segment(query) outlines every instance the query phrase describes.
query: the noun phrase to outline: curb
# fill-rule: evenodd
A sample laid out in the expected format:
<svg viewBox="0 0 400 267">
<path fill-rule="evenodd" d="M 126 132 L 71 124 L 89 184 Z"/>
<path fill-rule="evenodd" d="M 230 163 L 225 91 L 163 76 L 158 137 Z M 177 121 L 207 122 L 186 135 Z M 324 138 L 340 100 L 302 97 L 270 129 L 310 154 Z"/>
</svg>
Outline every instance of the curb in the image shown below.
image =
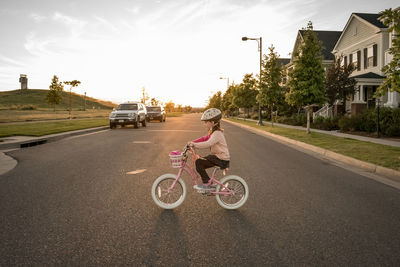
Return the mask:
<svg viewBox="0 0 400 267">
<path fill-rule="evenodd" d="M 35 137 L 29 138 L 22 140 L 18 140 L 0 143 L 0 150 L 4 150 L 11 149 L 27 147 L 33 146 L 55 141 L 60 140 L 67 137 L 78 135 L 109 129 L 109 126 L 100 126 L 102 127 L 91 128 L 66 132 L 55 134 L 48 135 L 39 137 Z M 14 137 L 10 137 L 8 138 L 12 138 Z"/>
<path fill-rule="evenodd" d="M 299 141 L 291 139 L 258 129 L 253 127 L 230 121 L 223 119 L 226 122 L 230 123 L 258 134 L 275 140 L 285 145 L 290 144 L 311 151 L 320 155 L 328 159 L 336 161 L 350 165 L 364 170 L 373 173 L 386 176 L 396 180 L 396 181 L 400 181 L 400 172 L 389 168 L 384 167 L 374 164 L 366 162 L 334 152 L 315 146 Z"/>
</svg>

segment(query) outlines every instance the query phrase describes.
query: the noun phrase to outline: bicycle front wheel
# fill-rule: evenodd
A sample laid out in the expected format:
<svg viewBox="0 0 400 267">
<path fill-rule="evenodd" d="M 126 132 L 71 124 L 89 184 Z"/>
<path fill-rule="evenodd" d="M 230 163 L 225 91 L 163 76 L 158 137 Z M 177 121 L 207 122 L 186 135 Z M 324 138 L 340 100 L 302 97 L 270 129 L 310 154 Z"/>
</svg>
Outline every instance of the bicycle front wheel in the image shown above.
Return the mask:
<svg viewBox="0 0 400 267">
<path fill-rule="evenodd" d="M 217 201 L 220 206 L 226 209 L 236 209 L 241 207 L 246 202 L 249 195 L 249 190 L 247 184 L 244 179 L 238 176 L 231 175 L 222 179 L 221 182 L 224 186 L 233 192 L 233 195 L 216 194 Z M 216 192 L 224 192 L 224 188 L 218 184 Z"/>
<path fill-rule="evenodd" d="M 172 185 L 176 179 L 177 176 L 173 174 L 164 174 L 156 179 L 153 184 L 151 193 L 154 201 L 158 206 L 164 209 L 173 209 L 177 207 L 182 204 L 186 196 L 186 192 L 187 192 L 185 184 L 183 180 L 181 179 L 178 180 L 173 188 L 168 193 L 168 190 Z"/>
</svg>

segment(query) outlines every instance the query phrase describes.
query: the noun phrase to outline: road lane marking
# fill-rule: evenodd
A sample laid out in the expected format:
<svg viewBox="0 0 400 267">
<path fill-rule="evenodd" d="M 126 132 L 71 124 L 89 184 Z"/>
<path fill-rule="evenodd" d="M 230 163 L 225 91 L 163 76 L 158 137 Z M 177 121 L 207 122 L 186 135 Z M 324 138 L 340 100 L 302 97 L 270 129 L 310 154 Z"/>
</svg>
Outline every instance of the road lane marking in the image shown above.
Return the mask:
<svg viewBox="0 0 400 267">
<path fill-rule="evenodd" d="M 143 144 L 152 143 L 150 141 L 134 141 L 133 143 Z"/>
<path fill-rule="evenodd" d="M 89 133 L 80 135 L 78 135 L 65 138 L 65 140 L 70 139 L 72 139 L 80 137 L 87 136 L 91 135 L 105 132 L 110 131 L 109 129 L 105 130 Z"/>
<path fill-rule="evenodd" d="M 131 175 L 142 173 L 146 171 L 146 169 L 140 169 L 133 171 L 125 173 L 128 174 L 133 174 Z"/>
</svg>

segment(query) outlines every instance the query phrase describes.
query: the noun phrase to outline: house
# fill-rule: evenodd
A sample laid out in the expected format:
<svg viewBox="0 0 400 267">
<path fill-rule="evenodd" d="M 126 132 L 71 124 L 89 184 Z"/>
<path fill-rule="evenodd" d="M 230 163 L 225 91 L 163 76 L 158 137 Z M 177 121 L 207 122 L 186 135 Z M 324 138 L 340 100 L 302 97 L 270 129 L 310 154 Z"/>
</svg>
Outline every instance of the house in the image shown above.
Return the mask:
<svg viewBox="0 0 400 267">
<path fill-rule="evenodd" d="M 316 34 L 317 38 L 321 41 L 322 45 L 322 62 L 325 72 L 334 62 L 335 56 L 331 53 L 342 32 L 340 31 L 316 31 L 312 31 Z M 307 30 L 299 30 L 296 39 L 295 44 L 293 50 L 291 54 L 291 58 L 289 63 L 285 65 L 286 71 L 286 79 L 284 79 L 285 82 L 288 81 L 288 74 L 294 69 L 295 65 L 294 60 L 295 60 L 294 56 L 295 52 L 299 49 L 300 45 L 304 42 L 304 35 Z"/>
<path fill-rule="evenodd" d="M 351 75 L 356 81 L 356 91 L 346 103 L 345 111 L 353 115 L 359 114 L 367 108 L 375 107 L 378 102 L 374 95 L 377 89 L 381 84 L 385 77 L 382 68 L 392 59 L 388 51 L 391 45 L 391 34 L 386 26 L 379 20 L 380 14 L 352 13 L 339 38 L 332 51 L 336 59 L 343 55 L 342 64 L 354 64 L 355 70 Z M 391 107 L 398 107 L 400 98 L 398 93 L 394 92 L 389 92 L 378 99 L 381 105 Z"/>
</svg>

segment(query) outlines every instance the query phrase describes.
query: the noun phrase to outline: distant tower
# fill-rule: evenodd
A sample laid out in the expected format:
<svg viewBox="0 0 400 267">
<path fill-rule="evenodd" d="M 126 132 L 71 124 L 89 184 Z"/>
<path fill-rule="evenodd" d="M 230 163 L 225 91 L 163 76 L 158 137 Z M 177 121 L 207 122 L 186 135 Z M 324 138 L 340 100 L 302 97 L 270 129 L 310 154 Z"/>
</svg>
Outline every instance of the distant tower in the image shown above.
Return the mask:
<svg viewBox="0 0 400 267">
<path fill-rule="evenodd" d="M 21 90 L 26 89 L 28 89 L 28 79 L 26 74 L 20 74 L 19 82 L 21 83 Z"/>
</svg>

